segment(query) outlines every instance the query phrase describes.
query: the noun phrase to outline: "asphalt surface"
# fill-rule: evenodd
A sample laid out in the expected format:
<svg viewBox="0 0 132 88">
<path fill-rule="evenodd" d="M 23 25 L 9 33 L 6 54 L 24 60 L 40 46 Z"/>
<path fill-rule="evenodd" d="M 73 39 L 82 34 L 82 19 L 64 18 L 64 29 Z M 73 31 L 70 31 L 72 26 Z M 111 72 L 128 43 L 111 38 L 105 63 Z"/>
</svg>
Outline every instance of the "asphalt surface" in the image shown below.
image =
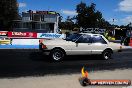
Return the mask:
<svg viewBox="0 0 132 88">
<path fill-rule="evenodd" d="M 40 52 L 37 50 L 29 50 L 11 49 L 5 49 L 7 50 L 0 49 L 0 78 L 12 78 L 30 76 L 37 76 L 54 75 L 59 74 L 59 75 L 63 74 L 67 74 L 80 73 L 81 68 L 84 66 L 85 66 L 88 71 L 97 71 L 108 70 L 125 69 L 132 69 L 132 50 L 130 49 L 127 51 L 125 51 L 118 53 L 113 54 L 112 59 L 108 60 L 102 60 L 100 56 L 67 56 L 65 60 L 61 62 L 51 62 L 49 57 L 44 55 Z"/>
</svg>

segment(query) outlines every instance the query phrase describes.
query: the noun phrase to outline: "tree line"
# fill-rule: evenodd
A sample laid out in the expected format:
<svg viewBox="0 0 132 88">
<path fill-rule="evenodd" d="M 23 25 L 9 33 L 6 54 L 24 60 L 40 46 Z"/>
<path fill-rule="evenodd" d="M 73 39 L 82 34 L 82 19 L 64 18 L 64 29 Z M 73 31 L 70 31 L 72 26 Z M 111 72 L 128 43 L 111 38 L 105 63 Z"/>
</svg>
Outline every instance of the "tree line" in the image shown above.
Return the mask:
<svg viewBox="0 0 132 88">
<path fill-rule="evenodd" d="M 89 28 L 106 28 L 110 26 L 111 26 L 111 24 L 103 18 L 102 13 L 98 10 L 96 10 L 96 4 L 92 3 L 88 6 L 88 5 L 85 4 L 87 3 L 82 2 L 80 3 L 76 6 L 76 11 L 77 15 L 71 18 L 68 16 L 65 22 L 60 22 L 59 27 L 63 29 L 66 29 L 71 30 L 76 27 Z M 72 21 L 74 20 L 75 22 Z"/>
<path fill-rule="evenodd" d="M 114 26 L 109 23 L 109 22 L 104 19 L 102 13 L 98 10 L 96 8 L 96 4 L 92 3 L 89 5 L 85 4 L 87 3 L 81 2 L 80 3 L 76 5 L 76 10 L 75 8 L 77 15 L 71 18 L 69 15 L 66 20 L 64 22 L 60 21 L 62 20 L 62 18 L 60 15 L 59 27 L 60 29 L 64 29 L 71 30 L 75 28 L 81 28 L 79 27 L 86 28 L 106 28 L 112 26 Z M 12 27 L 13 23 L 12 21 L 15 20 L 19 20 L 20 18 L 18 9 L 18 5 L 17 0 L 0 0 L 0 30 L 3 30 L 10 31 Z M 123 25 L 120 27 L 127 27 L 129 26 L 125 26 Z M 120 26 L 116 25 L 114 25 L 118 27 Z"/>
<path fill-rule="evenodd" d="M 18 14 L 18 7 L 17 0 L 0 0 L 0 30 L 6 30 L 4 31 L 11 30 L 12 26 L 12 21 L 14 20 L 18 20 L 19 15 Z"/>
</svg>

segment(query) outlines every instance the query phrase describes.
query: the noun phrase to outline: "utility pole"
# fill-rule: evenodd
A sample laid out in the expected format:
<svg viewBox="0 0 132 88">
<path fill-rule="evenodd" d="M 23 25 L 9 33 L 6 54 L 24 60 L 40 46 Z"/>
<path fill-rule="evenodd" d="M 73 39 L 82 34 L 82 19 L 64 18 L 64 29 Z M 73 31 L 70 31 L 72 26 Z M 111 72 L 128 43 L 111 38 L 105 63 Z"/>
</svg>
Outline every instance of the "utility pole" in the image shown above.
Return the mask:
<svg viewBox="0 0 132 88">
<path fill-rule="evenodd" d="M 112 35 L 115 36 L 115 26 L 114 25 L 115 19 L 113 19 L 112 23 L 113 21 L 113 28 Z"/>
</svg>

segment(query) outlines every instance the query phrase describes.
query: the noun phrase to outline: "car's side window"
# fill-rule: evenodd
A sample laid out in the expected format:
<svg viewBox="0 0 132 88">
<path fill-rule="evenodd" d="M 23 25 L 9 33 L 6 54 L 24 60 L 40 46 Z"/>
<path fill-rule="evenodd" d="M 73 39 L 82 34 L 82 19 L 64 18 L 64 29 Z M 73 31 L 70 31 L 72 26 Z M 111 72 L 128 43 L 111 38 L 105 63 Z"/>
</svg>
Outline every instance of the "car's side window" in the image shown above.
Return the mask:
<svg viewBox="0 0 132 88">
<path fill-rule="evenodd" d="M 73 41 L 73 42 L 77 40 L 81 35 L 79 34 L 69 34 L 69 36 L 67 36 L 65 40 L 68 41 Z"/>
<path fill-rule="evenodd" d="M 96 36 L 96 35 L 92 37 L 92 43 L 98 43 L 107 44 L 107 42 L 100 36 Z"/>
<path fill-rule="evenodd" d="M 89 35 L 83 35 L 76 41 L 79 43 L 91 43 L 91 36 Z"/>
</svg>

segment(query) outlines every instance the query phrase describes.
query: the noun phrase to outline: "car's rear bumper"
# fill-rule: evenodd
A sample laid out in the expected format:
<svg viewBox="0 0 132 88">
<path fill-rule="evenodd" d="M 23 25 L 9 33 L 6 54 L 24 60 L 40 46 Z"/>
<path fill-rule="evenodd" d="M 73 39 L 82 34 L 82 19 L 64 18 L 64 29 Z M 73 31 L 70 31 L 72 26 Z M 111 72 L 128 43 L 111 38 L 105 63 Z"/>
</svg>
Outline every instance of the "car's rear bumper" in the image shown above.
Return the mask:
<svg viewBox="0 0 132 88">
<path fill-rule="evenodd" d="M 45 55 L 49 55 L 50 53 L 50 51 L 45 50 L 47 51 L 43 50 L 43 54 Z"/>
<path fill-rule="evenodd" d="M 42 48 L 42 44 L 39 44 L 39 50 L 43 52 L 44 55 L 49 55 L 50 54 L 50 50 L 46 49 L 44 49 Z"/>
<path fill-rule="evenodd" d="M 39 51 L 43 52 L 44 55 L 49 55 L 50 54 L 50 50 L 42 49 Z"/>
</svg>

